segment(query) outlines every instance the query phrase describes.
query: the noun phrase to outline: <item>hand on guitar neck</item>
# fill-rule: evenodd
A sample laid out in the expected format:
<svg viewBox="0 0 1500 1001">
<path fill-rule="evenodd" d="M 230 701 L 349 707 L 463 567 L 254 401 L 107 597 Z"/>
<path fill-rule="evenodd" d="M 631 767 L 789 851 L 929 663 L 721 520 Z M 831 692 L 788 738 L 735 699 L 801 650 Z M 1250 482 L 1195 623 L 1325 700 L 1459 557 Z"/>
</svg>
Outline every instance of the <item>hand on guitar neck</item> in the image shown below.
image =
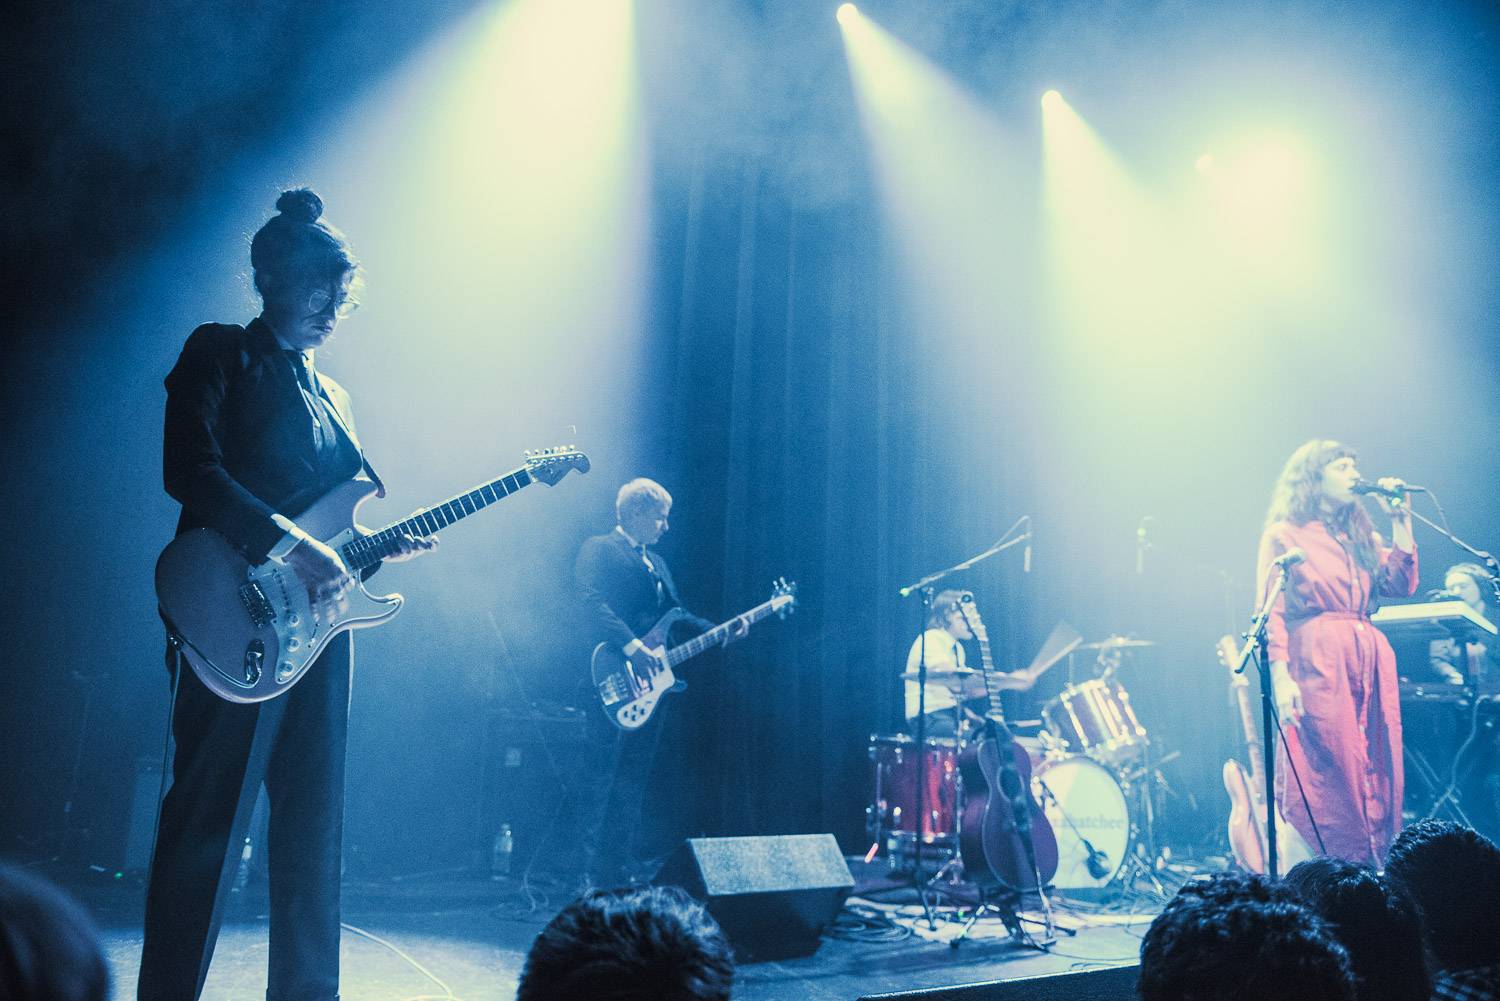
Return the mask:
<svg viewBox="0 0 1500 1001">
<path fill-rule="evenodd" d="M 729 622 L 722 644 L 725 648 L 732 643 L 747 636 L 751 626 L 750 618 L 742 614 Z"/>
</svg>

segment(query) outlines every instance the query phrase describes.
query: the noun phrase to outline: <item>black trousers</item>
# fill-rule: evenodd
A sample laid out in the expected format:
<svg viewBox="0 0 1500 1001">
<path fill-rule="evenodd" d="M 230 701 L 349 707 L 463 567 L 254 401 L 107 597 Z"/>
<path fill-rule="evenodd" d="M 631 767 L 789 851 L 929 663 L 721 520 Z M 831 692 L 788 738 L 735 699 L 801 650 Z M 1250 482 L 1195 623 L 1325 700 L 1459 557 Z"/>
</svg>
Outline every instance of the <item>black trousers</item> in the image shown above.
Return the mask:
<svg viewBox="0 0 1500 1001">
<path fill-rule="evenodd" d="M 585 758 L 587 819 L 584 839 L 586 876 L 597 885 L 608 886 L 624 883 L 638 861 L 635 842 L 641 835 L 643 810 L 663 725 L 661 707 L 647 725 L 636 732 L 617 729 L 596 707 L 587 722 L 588 751 Z"/>
<path fill-rule="evenodd" d="M 267 1001 L 331 1001 L 338 996 L 341 858 L 346 744 L 353 643 L 348 632 L 336 638 L 290 692 L 270 701 L 248 705 L 225 702 L 206 688 L 184 662 L 172 722 L 175 744 L 171 786 L 163 802 L 146 901 L 145 936 L 137 1001 L 197 1001 L 209 968 L 232 879 L 260 786 L 264 783 L 270 803 L 269 831 L 270 927 Z"/>
</svg>

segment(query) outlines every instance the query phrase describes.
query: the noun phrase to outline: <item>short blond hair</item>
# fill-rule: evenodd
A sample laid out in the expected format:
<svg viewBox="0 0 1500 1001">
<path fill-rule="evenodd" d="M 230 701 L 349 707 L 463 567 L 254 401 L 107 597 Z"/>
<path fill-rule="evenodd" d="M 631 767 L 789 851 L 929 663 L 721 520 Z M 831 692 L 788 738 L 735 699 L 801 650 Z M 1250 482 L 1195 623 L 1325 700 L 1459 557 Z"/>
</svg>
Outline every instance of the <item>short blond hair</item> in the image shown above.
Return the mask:
<svg viewBox="0 0 1500 1001">
<path fill-rule="evenodd" d="M 639 477 L 628 482 L 621 486 L 617 494 L 615 505 L 617 521 L 623 522 L 627 514 L 646 509 L 649 505 L 659 505 L 665 508 L 670 508 L 673 499 L 664 487 L 655 481 L 644 477 Z"/>
</svg>

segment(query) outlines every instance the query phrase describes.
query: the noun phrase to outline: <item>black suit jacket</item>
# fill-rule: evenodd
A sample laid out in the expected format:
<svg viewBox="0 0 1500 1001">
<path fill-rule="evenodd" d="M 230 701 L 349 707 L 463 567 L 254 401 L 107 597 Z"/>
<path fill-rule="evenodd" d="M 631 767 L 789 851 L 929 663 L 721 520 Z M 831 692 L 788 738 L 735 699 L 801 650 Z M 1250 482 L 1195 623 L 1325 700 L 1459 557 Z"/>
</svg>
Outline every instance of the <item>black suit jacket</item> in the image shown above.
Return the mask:
<svg viewBox="0 0 1500 1001">
<path fill-rule="evenodd" d="M 273 512 L 294 518 L 334 486 L 365 471 L 379 486 L 379 480 L 360 450 L 347 393 L 330 378 L 319 375 L 320 390 L 353 447 L 331 467 L 318 462 L 313 421 L 294 370 L 268 325 L 258 317 L 246 327 L 208 323 L 192 332 L 166 381 L 167 397 L 164 433 L 163 469 L 166 491 L 184 506 L 176 531 L 208 526 L 223 535 L 253 562 L 259 562 L 284 533 L 271 519 Z"/>
<path fill-rule="evenodd" d="M 590 630 L 592 643 L 610 642 L 622 647 L 645 635 L 667 610 L 682 605 L 671 574 L 664 559 L 657 552 L 647 550 L 663 585 L 659 597 L 655 578 L 620 531 L 613 532 L 588 538 L 581 546 L 575 564 L 575 582 Z M 691 614 L 685 623 L 699 633 L 712 627 L 714 623 Z"/>
</svg>

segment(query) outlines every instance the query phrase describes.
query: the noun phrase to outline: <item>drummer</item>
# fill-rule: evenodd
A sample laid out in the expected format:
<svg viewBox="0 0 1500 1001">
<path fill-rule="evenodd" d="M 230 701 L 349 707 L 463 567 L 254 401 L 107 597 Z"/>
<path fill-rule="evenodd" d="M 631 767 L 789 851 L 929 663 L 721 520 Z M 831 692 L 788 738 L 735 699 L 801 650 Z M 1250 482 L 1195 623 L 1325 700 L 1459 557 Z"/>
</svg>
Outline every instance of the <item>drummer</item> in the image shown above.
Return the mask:
<svg viewBox="0 0 1500 1001">
<path fill-rule="evenodd" d="M 955 737 L 964 717 L 979 723 L 982 718 L 965 709 L 961 703 L 971 699 L 984 700 L 986 692 L 982 674 L 967 667 L 964 643 L 975 638 L 959 606 L 965 592 L 951 589 L 939 592 L 934 598 L 927 619 L 925 632 L 914 640 L 907 659 L 905 673 L 905 716 L 910 732 L 916 732 L 915 719 L 919 710 L 919 686 L 916 680 L 919 664 L 925 654 L 927 669 L 925 734 L 929 737 Z M 1031 687 L 1036 678 L 1024 672 L 1007 673 L 997 672 L 994 680 L 998 689 L 1024 690 Z"/>
</svg>

